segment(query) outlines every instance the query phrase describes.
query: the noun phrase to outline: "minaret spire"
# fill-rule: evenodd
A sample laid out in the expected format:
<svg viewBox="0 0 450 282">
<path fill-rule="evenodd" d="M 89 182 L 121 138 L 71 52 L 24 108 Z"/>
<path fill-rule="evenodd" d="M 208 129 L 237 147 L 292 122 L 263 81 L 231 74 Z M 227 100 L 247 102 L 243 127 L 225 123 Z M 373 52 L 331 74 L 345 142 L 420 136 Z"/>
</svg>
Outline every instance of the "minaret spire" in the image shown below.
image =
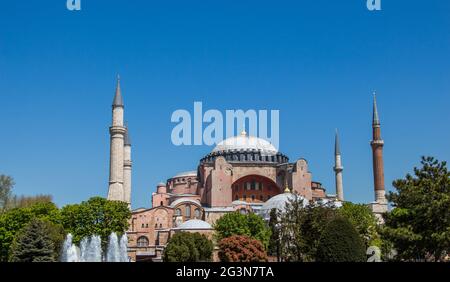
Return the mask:
<svg viewBox="0 0 450 282">
<path fill-rule="evenodd" d="M 377 108 L 376 97 L 376 93 L 374 90 L 373 95 L 373 112 L 372 125 L 375 125 L 380 126 L 380 122 Z"/>
<path fill-rule="evenodd" d="M 374 92 L 373 101 L 373 107 L 372 130 L 373 135 L 372 140 L 370 143 L 372 149 L 373 163 L 374 190 L 375 194 L 375 202 L 371 204 L 372 210 L 377 217 L 382 223 L 382 218 L 381 214 L 387 212 L 387 202 L 385 196 L 384 174 L 383 153 L 384 140 L 381 137 L 381 129 L 377 106 L 376 99 L 376 95 Z"/>
<path fill-rule="evenodd" d="M 338 200 L 340 201 L 344 201 L 343 188 L 343 181 L 342 174 L 343 168 L 342 164 L 340 146 L 338 132 L 336 128 L 335 137 L 335 164 L 334 169 L 335 173 L 336 189 L 336 195 Z"/>
<path fill-rule="evenodd" d="M 113 107 L 123 107 L 123 99 L 121 94 L 120 81 L 120 75 L 117 75 L 116 89 L 115 94 L 113 101 Z"/>
<path fill-rule="evenodd" d="M 112 110 L 112 125 L 109 130 L 110 132 L 110 172 L 109 179 L 108 200 L 124 201 L 124 188 L 123 190 L 124 182 L 124 140 L 126 129 L 124 126 L 124 108 L 120 86 L 120 78 L 118 75 L 116 89 L 113 101 Z"/>
</svg>

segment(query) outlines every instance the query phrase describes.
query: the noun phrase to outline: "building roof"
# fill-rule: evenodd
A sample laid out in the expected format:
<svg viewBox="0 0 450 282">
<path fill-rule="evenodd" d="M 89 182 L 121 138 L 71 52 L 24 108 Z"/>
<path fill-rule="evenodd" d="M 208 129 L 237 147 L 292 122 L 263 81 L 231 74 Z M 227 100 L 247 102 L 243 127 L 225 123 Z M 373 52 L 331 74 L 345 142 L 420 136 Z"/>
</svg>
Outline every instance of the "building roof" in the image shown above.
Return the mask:
<svg viewBox="0 0 450 282">
<path fill-rule="evenodd" d="M 176 178 L 186 176 L 197 176 L 197 171 L 195 170 L 191 171 L 187 171 L 178 173 L 174 176 L 171 178 Z"/>
<path fill-rule="evenodd" d="M 177 228 L 174 229 L 187 230 L 209 230 L 213 229 L 211 225 L 208 223 L 202 220 L 194 219 L 183 222 L 184 223 L 180 224 Z"/>
<path fill-rule="evenodd" d="M 113 106 L 119 106 L 123 107 L 123 101 L 121 93 L 120 82 L 120 78 L 121 77 L 117 76 L 117 81 L 116 90 L 113 102 Z"/>
<path fill-rule="evenodd" d="M 271 198 L 263 204 L 261 208 L 259 210 L 260 215 L 265 219 L 269 219 L 271 210 L 276 209 L 280 212 L 285 212 L 286 210 L 286 204 L 292 201 L 297 199 L 302 202 L 303 207 L 305 207 L 309 205 L 309 201 L 305 198 L 302 196 L 297 196 L 298 198 L 297 197 L 296 199 L 296 195 L 291 193 L 285 192 L 286 193 L 279 194 Z"/>
<path fill-rule="evenodd" d="M 260 151 L 266 154 L 274 155 L 278 153 L 278 150 L 268 141 L 264 139 L 253 136 L 248 136 L 244 130 L 241 135 L 228 138 L 220 142 L 212 151 L 213 152 L 229 151 L 252 150 Z"/>
</svg>

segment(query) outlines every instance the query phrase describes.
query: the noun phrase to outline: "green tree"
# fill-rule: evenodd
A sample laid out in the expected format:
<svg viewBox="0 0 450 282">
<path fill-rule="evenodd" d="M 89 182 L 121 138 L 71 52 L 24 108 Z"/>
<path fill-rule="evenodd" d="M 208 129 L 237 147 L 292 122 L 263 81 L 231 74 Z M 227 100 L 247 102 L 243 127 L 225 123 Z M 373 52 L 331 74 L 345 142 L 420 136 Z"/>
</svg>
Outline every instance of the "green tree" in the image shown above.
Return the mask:
<svg viewBox="0 0 450 282">
<path fill-rule="evenodd" d="M 368 206 L 363 204 L 354 204 L 350 202 L 345 202 L 342 207 L 337 210 L 337 213 L 341 216 L 349 220 L 352 225 L 354 226 L 364 243 L 366 248 L 370 246 L 374 246 L 381 247 L 381 240 L 379 235 L 377 231 L 377 220 L 376 218 Z"/>
<path fill-rule="evenodd" d="M 213 246 L 212 242 L 204 235 L 198 233 L 180 232 L 173 235 L 169 240 L 164 251 L 163 258 L 164 262 L 191 262 L 206 261 L 210 261 L 212 256 Z"/>
<path fill-rule="evenodd" d="M 52 239 L 51 233 L 53 228 L 54 228 L 50 222 L 34 218 L 16 236 L 11 249 L 10 261 L 15 262 L 53 262 L 57 260 L 58 256 L 55 252 L 55 243 Z"/>
<path fill-rule="evenodd" d="M 0 214 L 4 212 L 8 209 L 9 203 L 11 199 L 12 195 L 12 189 L 14 185 L 14 181 L 12 177 L 4 175 L 0 175 Z"/>
<path fill-rule="evenodd" d="M 414 176 L 408 173 L 405 178 L 396 180 L 392 183 L 397 191 L 389 193 L 388 198 L 394 208 L 391 212 L 385 215 L 385 225 L 383 229 L 383 237 L 392 242 L 398 254 L 398 258 L 404 260 L 432 260 L 436 261 L 443 260 L 443 257 L 450 252 L 450 174 L 447 169 L 446 162 L 440 162 L 432 157 L 421 157 L 421 168 L 414 167 Z"/>
<path fill-rule="evenodd" d="M 268 252 L 269 255 L 277 257 L 277 261 L 280 261 L 281 257 L 280 235 L 279 226 L 280 224 L 278 219 L 279 215 L 276 208 L 275 210 L 275 208 L 270 211 L 269 227 L 271 231 L 271 236 L 269 241 Z"/>
<path fill-rule="evenodd" d="M 350 221 L 344 218 L 337 218 L 330 221 L 327 225 L 319 241 L 316 257 L 316 261 L 325 262 L 362 262 L 366 261 L 365 248 L 364 244 L 356 230 L 350 222 Z"/>
<path fill-rule="evenodd" d="M 303 207 L 303 203 L 302 198 L 298 195 L 296 193 L 294 198 L 289 200 L 286 206 L 285 212 L 282 214 L 281 219 L 280 238 L 282 259 L 285 261 L 314 261 L 316 254 L 320 238 L 329 221 L 336 217 L 336 210 L 329 207 L 313 204 Z"/>
<path fill-rule="evenodd" d="M 219 252 L 218 256 L 222 262 L 264 262 L 268 261 L 266 252 L 264 247 L 260 241 L 247 236 L 239 235 L 235 235 L 222 239 L 219 243 Z"/>
<path fill-rule="evenodd" d="M 218 241 L 225 238 L 235 235 L 245 235 L 258 240 L 263 244 L 264 248 L 268 248 L 269 241 L 271 234 L 270 229 L 266 225 L 263 219 L 259 216 L 253 213 L 246 214 L 242 214 L 238 212 L 232 212 L 225 215 L 218 219 L 214 225 L 214 227 Z"/>
<path fill-rule="evenodd" d="M 113 231 L 119 234 L 123 234 L 128 229 L 129 223 L 128 221 L 131 216 L 127 203 L 119 201 L 110 201 L 100 197 L 93 197 L 88 200 L 78 204 L 64 206 L 61 211 L 61 221 L 62 225 L 67 232 L 72 234 L 74 243 L 78 244 L 84 236 L 97 235 L 101 236 L 104 249 L 108 241 L 108 237 Z"/>
<path fill-rule="evenodd" d="M 55 224 L 60 224 L 60 218 L 59 211 L 55 204 L 51 203 L 38 203 L 32 206 L 24 208 L 14 208 L 0 215 L 0 261 L 7 261 L 9 257 L 10 248 L 16 234 L 33 219 L 41 219 L 49 221 Z"/>
</svg>

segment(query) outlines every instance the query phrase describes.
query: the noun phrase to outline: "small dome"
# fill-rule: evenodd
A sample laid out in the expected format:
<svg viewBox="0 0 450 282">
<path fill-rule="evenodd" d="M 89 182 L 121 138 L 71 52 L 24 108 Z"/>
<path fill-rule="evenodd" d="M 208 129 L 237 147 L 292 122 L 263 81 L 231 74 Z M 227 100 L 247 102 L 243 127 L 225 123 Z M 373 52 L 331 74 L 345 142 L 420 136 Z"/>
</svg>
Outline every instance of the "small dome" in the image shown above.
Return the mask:
<svg viewBox="0 0 450 282">
<path fill-rule="evenodd" d="M 160 181 L 157 185 L 157 187 L 164 187 L 167 185 L 165 183 L 161 182 Z"/>
<path fill-rule="evenodd" d="M 270 199 L 264 203 L 259 211 L 259 212 L 264 219 L 269 219 L 271 210 L 275 208 L 276 209 L 280 212 L 285 212 L 286 208 L 286 204 L 296 199 L 296 195 L 295 195 L 291 193 L 283 193 L 275 196 Z M 303 207 L 305 207 L 310 203 L 307 199 L 302 196 L 297 196 L 298 198 L 297 199 L 302 202 Z"/>
<path fill-rule="evenodd" d="M 241 150 L 254 150 L 259 151 L 264 154 L 273 155 L 277 154 L 278 151 L 271 143 L 264 139 L 252 136 L 248 136 L 244 131 L 241 135 L 225 139 L 218 144 L 212 151 L 213 153 L 215 152 Z"/>
<path fill-rule="evenodd" d="M 177 227 L 177 229 L 186 230 L 207 230 L 212 229 L 212 226 L 208 223 L 202 220 L 194 219 L 193 219 L 182 223 L 182 224 Z"/>
</svg>

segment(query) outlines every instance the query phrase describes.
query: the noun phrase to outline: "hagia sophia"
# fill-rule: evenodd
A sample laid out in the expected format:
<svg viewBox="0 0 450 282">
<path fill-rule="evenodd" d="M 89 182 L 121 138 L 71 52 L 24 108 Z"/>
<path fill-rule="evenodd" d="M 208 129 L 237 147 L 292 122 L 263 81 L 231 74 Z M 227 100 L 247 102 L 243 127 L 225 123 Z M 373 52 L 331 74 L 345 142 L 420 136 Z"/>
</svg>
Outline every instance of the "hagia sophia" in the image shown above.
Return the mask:
<svg viewBox="0 0 450 282">
<path fill-rule="evenodd" d="M 338 136 L 336 132 L 335 147 L 335 164 L 334 168 L 336 183 L 335 194 L 329 194 L 319 181 L 315 180 L 306 160 L 301 158 L 291 162 L 287 156 L 275 149 L 270 142 L 254 136 L 250 136 L 243 130 L 239 135 L 223 140 L 209 153 L 199 160 L 196 170 L 178 173 L 163 183 L 157 184 L 156 191 L 152 195 L 152 207 L 132 210 L 128 234 L 128 254 L 132 261 L 161 261 L 162 252 L 170 236 L 177 232 L 198 232 L 212 237 L 214 222 L 224 214 L 236 211 L 243 213 L 253 212 L 260 215 L 266 220 L 272 207 L 282 209 L 294 193 L 300 195 L 304 205 L 316 202 L 340 207 L 344 199 L 343 180 L 342 176 L 343 170 Z M 112 125 L 110 129 L 110 166 L 108 199 L 126 202 L 131 206 L 131 181 L 132 169 L 130 136 L 124 122 L 124 106 L 119 79 L 118 79 L 112 106 Z M 376 216 L 381 219 L 380 215 L 388 210 L 385 196 L 384 177 L 382 151 L 384 143 L 381 138 L 380 125 L 375 97 L 374 95 L 372 124 L 373 136 L 371 143 L 373 155 L 373 166 L 375 201 L 368 204 Z"/>
</svg>

